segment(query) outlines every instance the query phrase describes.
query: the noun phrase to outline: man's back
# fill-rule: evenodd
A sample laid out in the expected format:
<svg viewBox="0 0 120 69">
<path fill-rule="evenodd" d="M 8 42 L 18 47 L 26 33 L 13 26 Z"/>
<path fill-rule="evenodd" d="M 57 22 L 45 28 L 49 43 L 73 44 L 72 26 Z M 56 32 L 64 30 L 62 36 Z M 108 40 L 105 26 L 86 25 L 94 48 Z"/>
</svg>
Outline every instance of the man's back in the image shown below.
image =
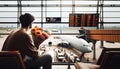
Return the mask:
<svg viewBox="0 0 120 69">
<path fill-rule="evenodd" d="M 20 43 L 22 43 L 22 42 L 21 38 L 25 36 L 21 34 L 25 34 L 20 30 L 16 30 L 18 31 L 12 31 L 8 36 L 3 45 L 2 51 L 3 50 L 17 50 L 17 47 L 21 45 Z"/>
<path fill-rule="evenodd" d="M 31 40 L 29 36 L 26 32 L 23 31 L 25 30 L 20 30 L 13 32 L 9 34 L 9 35 L 5 41 L 3 45 L 3 46 L 2 50 L 5 51 L 14 51 L 18 50 L 21 54 L 24 59 L 25 55 L 27 55 L 33 57 L 35 56 L 35 58 L 38 54 L 37 50 L 36 52 L 36 47 L 33 45 Z M 33 54 L 35 55 L 32 55 Z"/>
</svg>

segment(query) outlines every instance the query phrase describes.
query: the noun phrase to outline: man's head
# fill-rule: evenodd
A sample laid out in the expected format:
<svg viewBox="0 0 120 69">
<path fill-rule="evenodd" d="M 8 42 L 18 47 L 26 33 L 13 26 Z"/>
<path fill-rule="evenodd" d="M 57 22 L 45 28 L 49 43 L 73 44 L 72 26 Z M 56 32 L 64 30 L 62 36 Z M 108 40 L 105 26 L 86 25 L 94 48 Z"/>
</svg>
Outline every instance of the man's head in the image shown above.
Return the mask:
<svg viewBox="0 0 120 69">
<path fill-rule="evenodd" d="M 22 15 L 21 15 L 19 19 L 20 19 L 21 24 L 22 28 L 26 28 L 30 26 L 31 26 L 31 24 L 34 20 L 34 16 L 30 15 L 32 14 L 26 13 Z"/>
</svg>

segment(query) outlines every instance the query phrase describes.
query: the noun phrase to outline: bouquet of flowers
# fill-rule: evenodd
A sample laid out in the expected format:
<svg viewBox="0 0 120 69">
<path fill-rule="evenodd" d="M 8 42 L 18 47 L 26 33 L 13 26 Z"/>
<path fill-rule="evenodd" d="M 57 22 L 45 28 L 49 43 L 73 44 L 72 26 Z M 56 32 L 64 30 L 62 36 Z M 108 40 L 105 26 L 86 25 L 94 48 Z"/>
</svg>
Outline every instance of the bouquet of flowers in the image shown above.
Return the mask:
<svg viewBox="0 0 120 69">
<path fill-rule="evenodd" d="M 35 46 L 38 48 L 39 44 L 40 44 L 45 40 L 49 38 L 49 33 L 46 32 L 41 28 L 37 26 L 35 26 L 35 27 L 31 29 L 31 32 Z"/>
</svg>

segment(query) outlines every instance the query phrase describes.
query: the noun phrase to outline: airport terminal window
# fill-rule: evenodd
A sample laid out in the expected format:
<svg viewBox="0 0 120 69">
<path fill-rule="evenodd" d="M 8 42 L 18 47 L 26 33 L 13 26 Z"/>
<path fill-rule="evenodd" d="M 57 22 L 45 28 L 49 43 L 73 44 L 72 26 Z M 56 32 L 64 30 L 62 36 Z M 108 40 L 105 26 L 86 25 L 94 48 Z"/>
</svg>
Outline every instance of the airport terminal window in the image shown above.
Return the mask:
<svg viewBox="0 0 120 69">
<path fill-rule="evenodd" d="M 20 5 L 22 6 L 18 7 L 18 1 L 14 0 L 10 1 L 11 0 L 6 1 L 2 0 L 0 2 L 0 29 L 1 27 L 10 28 L 16 28 L 18 27 L 17 24 L 19 21 L 18 19 L 20 15 L 20 11 L 22 14 L 27 13 L 31 13 L 34 17 L 35 15 L 35 20 L 33 26 L 37 25 L 46 29 L 49 29 L 55 32 L 66 33 L 66 30 L 70 28 L 73 28 L 69 31 L 76 34 L 76 32 L 78 32 L 79 27 L 74 27 L 74 28 L 69 26 L 69 15 L 73 13 L 78 14 L 92 13 L 96 13 L 97 9 L 97 1 L 95 0 L 63 0 L 32 0 L 28 1 L 26 0 L 22 0 Z M 105 0 L 102 8 L 103 18 L 104 27 L 109 27 L 113 29 L 114 28 L 120 29 L 120 1 L 113 1 Z M 61 18 L 57 20 L 61 20 L 58 22 L 47 22 L 46 18 L 50 18 L 48 17 L 55 18 Z M 101 5 L 100 3 L 98 13 L 100 14 L 99 18 L 102 18 L 101 13 Z M 20 8 L 21 8 L 21 10 L 17 10 Z M 67 33 L 69 33 L 68 30 Z M 41 48 L 44 49 L 44 48 L 45 47 Z M 99 22 L 100 24 L 100 19 Z"/>
<path fill-rule="evenodd" d="M 75 1 L 71 0 L 39 0 L 41 1 L 37 0 L 32 1 L 34 0 L 26 1 L 28 0 L 23 1 L 23 0 L 21 2 L 22 7 L 21 5 L 22 10 L 21 11 L 22 13 L 26 13 L 26 12 L 30 13 L 34 15 L 36 20 L 35 19 L 34 23 L 44 27 L 44 28 L 48 28 L 52 26 L 56 28 L 56 24 L 57 26 L 62 27 L 60 26 L 64 27 L 63 24 L 64 26 L 69 28 L 69 14 L 74 13 L 96 13 L 97 9 L 97 0 L 73 0 Z M 0 2 L 0 24 L 2 24 L 6 23 L 11 25 L 14 24 L 16 25 L 18 21 L 18 1 L 14 0 L 9 1 L 11 0 L 6 1 L 2 0 Z M 119 27 L 120 26 L 119 22 L 120 24 L 120 16 L 119 18 L 120 12 L 119 14 L 120 10 L 119 8 L 120 6 L 120 2 L 113 0 L 115 1 L 108 0 L 104 0 L 103 5 L 103 18 L 104 26 L 109 25 L 107 24 L 111 24 L 108 26 L 112 26 L 114 22 L 114 26 L 117 27 Z M 59 23 L 46 23 L 46 17 L 61 17 L 61 22 Z M 101 3 L 99 6 L 99 14 L 101 14 L 100 9 L 101 11 Z M 102 16 L 98 17 L 101 18 L 102 18 Z M 55 24 L 55 25 L 51 25 L 51 24 Z"/>
<path fill-rule="evenodd" d="M 13 7 L 11 6 L 17 5 L 17 1 L 8 1 L 10 2 L 6 1 L 1 1 L 0 4 L 1 8 L 0 6 L 0 22 L 17 22 L 17 7 Z M 8 6 L 8 4 L 9 4 L 9 5 Z M 12 7 L 9 7 L 10 6 Z M 9 12 L 9 13 L 8 14 L 8 12 Z"/>
<path fill-rule="evenodd" d="M 22 14 L 27 13 L 31 13 L 34 17 L 35 15 L 35 21 L 33 22 L 41 22 L 41 11 L 40 4 L 41 6 L 41 1 L 21 1 L 21 4 L 25 7 L 22 7 Z M 35 6 L 37 7 L 34 7 Z"/>
</svg>

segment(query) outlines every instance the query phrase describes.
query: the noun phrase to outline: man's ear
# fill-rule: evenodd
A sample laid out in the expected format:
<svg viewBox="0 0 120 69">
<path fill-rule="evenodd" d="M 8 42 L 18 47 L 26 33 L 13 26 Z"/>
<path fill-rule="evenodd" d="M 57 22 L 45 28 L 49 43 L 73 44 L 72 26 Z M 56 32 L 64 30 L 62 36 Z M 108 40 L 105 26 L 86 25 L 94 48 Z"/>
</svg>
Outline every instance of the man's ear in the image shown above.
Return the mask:
<svg viewBox="0 0 120 69">
<path fill-rule="evenodd" d="M 29 28 L 32 28 L 32 23 L 34 22 L 31 22 L 29 26 Z"/>
<path fill-rule="evenodd" d="M 29 28 L 32 28 L 30 24 Z"/>
</svg>

